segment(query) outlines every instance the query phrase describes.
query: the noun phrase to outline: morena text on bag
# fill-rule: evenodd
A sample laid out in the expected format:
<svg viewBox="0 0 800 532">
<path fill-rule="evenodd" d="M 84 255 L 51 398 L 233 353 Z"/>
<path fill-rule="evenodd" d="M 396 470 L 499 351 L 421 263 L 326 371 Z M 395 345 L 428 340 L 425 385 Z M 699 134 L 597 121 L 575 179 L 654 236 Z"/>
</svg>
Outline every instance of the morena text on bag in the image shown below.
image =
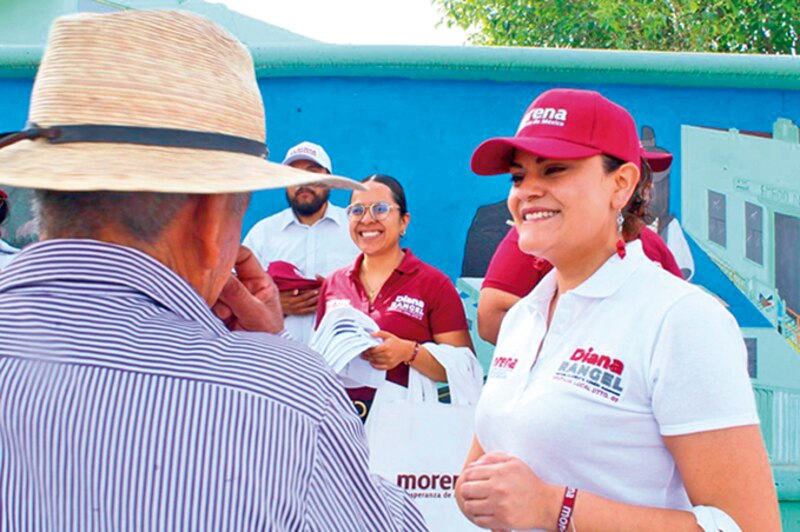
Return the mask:
<svg viewBox="0 0 800 532">
<path fill-rule="evenodd" d="M 458 475 L 436 474 L 397 474 L 397 485 L 407 491 L 420 489 L 423 490 L 435 490 L 439 489 L 444 490 L 449 490 L 454 489 Z"/>
</svg>

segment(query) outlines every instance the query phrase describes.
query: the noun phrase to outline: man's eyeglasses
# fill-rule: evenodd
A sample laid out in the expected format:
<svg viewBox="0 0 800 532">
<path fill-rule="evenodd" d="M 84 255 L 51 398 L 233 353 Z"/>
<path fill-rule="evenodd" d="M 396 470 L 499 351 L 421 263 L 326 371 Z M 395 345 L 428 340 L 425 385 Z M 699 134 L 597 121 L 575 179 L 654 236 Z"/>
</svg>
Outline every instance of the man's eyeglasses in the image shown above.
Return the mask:
<svg viewBox="0 0 800 532">
<path fill-rule="evenodd" d="M 372 218 L 377 221 L 381 221 L 387 218 L 391 210 L 400 208 L 397 206 L 391 205 L 387 202 L 382 201 L 380 202 L 376 202 L 369 205 L 365 205 L 361 203 L 355 203 L 348 206 L 346 210 L 348 218 L 352 221 L 360 221 L 368 210 Z"/>
</svg>

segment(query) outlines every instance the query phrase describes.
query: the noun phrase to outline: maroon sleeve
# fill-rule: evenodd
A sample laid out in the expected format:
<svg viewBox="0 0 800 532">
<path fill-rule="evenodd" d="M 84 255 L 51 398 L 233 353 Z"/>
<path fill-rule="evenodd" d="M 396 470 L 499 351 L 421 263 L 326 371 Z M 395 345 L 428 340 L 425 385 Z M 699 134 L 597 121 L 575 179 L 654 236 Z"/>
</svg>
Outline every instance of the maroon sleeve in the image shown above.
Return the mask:
<svg viewBox="0 0 800 532">
<path fill-rule="evenodd" d="M 460 296 L 450 280 L 442 273 L 437 271 L 443 280 L 437 285 L 434 284 L 435 290 L 429 317 L 431 332 L 432 335 L 448 332 L 469 329 L 462 301 Z"/>
<path fill-rule="evenodd" d="M 673 255 L 664 241 L 658 234 L 646 227 L 643 227 L 640 234 L 640 238 L 642 242 L 643 251 L 647 257 L 656 262 L 660 263 L 664 269 L 682 279 L 685 279 Z"/>
<path fill-rule="evenodd" d="M 541 279 L 552 268 L 547 262 L 532 255 L 528 255 L 520 250 L 518 246 L 518 233 L 516 228 L 512 227 L 498 246 L 491 260 L 482 284 L 482 288 L 494 288 L 521 297 L 526 296 Z"/>
</svg>

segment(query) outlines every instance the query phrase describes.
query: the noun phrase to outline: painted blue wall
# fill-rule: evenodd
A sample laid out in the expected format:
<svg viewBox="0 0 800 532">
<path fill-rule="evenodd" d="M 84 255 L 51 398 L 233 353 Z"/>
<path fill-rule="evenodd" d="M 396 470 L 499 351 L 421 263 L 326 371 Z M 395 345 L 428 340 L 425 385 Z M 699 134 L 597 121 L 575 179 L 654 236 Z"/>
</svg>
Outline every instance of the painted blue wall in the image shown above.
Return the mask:
<svg viewBox="0 0 800 532">
<path fill-rule="evenodd" d="M 412 220 L 405 245 L 454 279 L 459 276 L 466 233 L 477 207 L 504 199 L 510 186 L 507 176 L 477 177 L 468 169 L 472 150 L 486 137 L 513 134 L 523 111 L 537 94 L 554 86 L 535 83 L 356 77 L 305 77 L 301 78 L 265 78 L 260 81 L 267 115 L 268 137 L 272 160 L 280 161 L 287 148 L 304 139 L 322 144 L 331 155 L 336 173 L 359 179 L 375 172 L 386 173 L 399 179 L 406 187 Z M 571 85 L 598 91 L 631 110 L 639 125 L 648 124 L 656 130 L 657 143 L 676 154 L 671 181 L 672 211 L 680 215 L 680 124 L 770 132 L 775 119 L 782 116 L 800 123 L 800 91 L 700 88 L 644 85 Z M 16 130 L 25 123 L 32 82 L 25 79 L 1 79 L 0 84 L 0 131 Z M 245 232 L 260 219 L 286 207 L 283 191 L 256 192 L 244 222 Z M 349 199 L 345 192 L 333 192 L 333 202 L 344 206 Z"/>
<path fill-rule="evenodd" d="M 487 137 L 513 134 L 524 110 L 537 94 L 554 86 L 531 83 L 371 78 L 325 78 L 271 78 L 260 81 L 266 108 L 271 159 L 278 160 L 293 143 L 308 139 L 322 144 L 331 155 L 336 173 L 360 179 L 374 172 L 392 174 L 406 186 L 412 220 L 406 243 L 417 255 L 446 272 L 452 279 L 459 276 L 466 234 L 477 207 L 504 199 L 509 187 L 508 176 L 477 177 L 468 169 L 472 150 Z M 640 126 L 646 124 L 655 128 L 658 144 L 674 152 L 671 200 L 673 213 L 680 214 L 680 124 L 770 132 L 777 116 L 800 121 L 800 93 L 790 91 L 694 88 L 616 85 L 572 85 L 598 91 L 629 109 Z M 245 230 L 262 217 L 287 206 L 282 192 L 258 192 L 245 219 Z M 334 193 L 334 203 L 346 205 L 347 194 Z"/>
<path fill-rule="evenodd" d="M 0 79 L 0 132 L 14 131 L 22 127 L 27 119 L 30 96 L 33 84 L 32 80 L 24 79 Z"/>
</svg>

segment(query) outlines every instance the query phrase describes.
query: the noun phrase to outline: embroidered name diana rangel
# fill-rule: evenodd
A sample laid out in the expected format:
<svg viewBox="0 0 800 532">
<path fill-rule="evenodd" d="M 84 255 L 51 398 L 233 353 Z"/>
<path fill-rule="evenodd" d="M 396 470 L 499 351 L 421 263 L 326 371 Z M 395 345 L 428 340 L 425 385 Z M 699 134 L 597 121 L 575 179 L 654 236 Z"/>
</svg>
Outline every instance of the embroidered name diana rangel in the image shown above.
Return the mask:
<svg viewBox="0 0 800 532">
<path fill-rule="evenodd" d="M 563 361 L 553 376 L 555 380 L 567 382 L 613 402 L 618 402 L 623 390 L 623 380 L 624 364 L 621 360 L 602 354 L 594 352 L 593 346 L 587 349 L 577 348 L 568 359 Z"/>
<path fill-rule="evenodd" d="M 397 312 L 408 316 L 421 321 L 424 317 L 425 311 L 425 304 L 422 300 L 405 295 L 398 295 L 391 304 L 388 310 L 391 312 Z"/>
</svg>

